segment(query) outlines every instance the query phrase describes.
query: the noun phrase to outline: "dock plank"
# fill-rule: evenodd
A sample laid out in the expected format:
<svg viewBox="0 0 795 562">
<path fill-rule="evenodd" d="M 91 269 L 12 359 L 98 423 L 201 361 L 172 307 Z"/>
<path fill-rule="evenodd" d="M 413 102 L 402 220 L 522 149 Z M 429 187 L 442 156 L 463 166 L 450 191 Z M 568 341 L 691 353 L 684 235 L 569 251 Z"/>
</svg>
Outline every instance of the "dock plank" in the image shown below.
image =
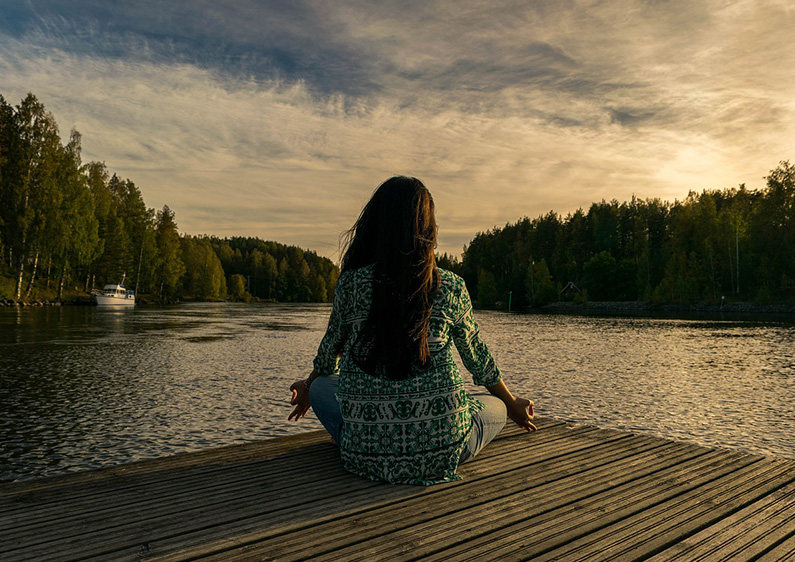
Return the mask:
<svg viewBox="0 0 795 562">
<path fill-rule="evenodd" d="M 627 518 L 623 517 L 584 536 L 534 558 L 539 561 L 558 560 L 576 561 L 601 560 L 634 560 L 643 559 L 732 513 L 739 506 L 756 500 L 764 494 L 773 491 L 790 480 L 789 470 L 782 466 L 768 466 L 759 461 L 723 476 L 717 480 L 655 503 Z"/>
<path fill-rule="evenodd" d="M 755 562 L 790 562 L 795 560 L 795 536 L 790 535 L 786 541 L 784 541 L 768 551 L 756 559 Z"/>
<path fill-rule="evenodd" d="M 795 519 L 791 516 L 795 510 L 795 484 L 791 483 L 751 504 L 702 531 L 676 544 L 650 559 L 650 562 L 682 562 L 696 560 L 722 560 L 731 557 L 738 560 L 754 560 L 767 551 L 771 550 L 788 539 L 792 540 L 795 533 Z M 786 558 L 782 550 L 779 560 Z"/>
<path fill-rule="evenodd" d="M 719 468 L 729 470 L 725 465 L 725 459 L 708 454 L 693 456 L 693 451 L 679 456 L 673 455 L 665 462 L 658 462 L 653 472 L 644 467 L 632 470 L 622 465 L 602 467 L 603 477 L 572 485 L 568 480 L 561 481 L 560 486 L 537 491 L 524 499 L 525 509 L 504 510 L 495 520 L 482 522 L 473 513 L 471 531 L 463 542 L 460 537 L 452 544 L 439 544 L 438 539 L 426 544 L 421 552 L 426 560 L 477 560 L 490 555 L 503 554 L 507 557 L 516 552 L 538 554 L 586 534 L 604 524 L 603 518 L 607 512 L 615 518 L 621 511 L 630 512 L 636 508 L 636 504 L 659 489 L 670 492 L 664 483 L 672 478 L 684 478 L 694 471 Z M 648 477 L 660 481 L 657 487 L 649 484 Z M 663 477 L 658 474 L 663 471 L 670 472 Z"/>
<path fill-rule="evenodd" d="M 542 486 L 568 473 L 570 480 L 578 475 L 570 473 L 575 467 L 582 464 L 582 454 L 556 463 L 523 464 L 516 470 L 505 473 L 478 486 L 476 491 L 472 491 L 470 485 L 446 486 L 431 497 L 414 498 L 398 505 L 368 511 L 364 518 L 359 513 L 337 518 L 333 523 L 321 529 L 313 530 L 317 540 L 323 544 L 322 550 L 314 551 L 314 560 L 350 559 L 357 556 L 361 559 L 391 559 L 394 554 L 381 546 L 384 530 L 390 529 L 392 535 L 401 528 L 410 536 L 396 539 L 400 549 L 404 548 L 407 539 L 416 544 L 416 536 L 434 536 L 438 539 L 446 533 L 460 531 L 466 523 L 465 515 L 469 513 L 482 514 L 483 508 L 490 512 L 503 509 L 510 511 L 515 508 L 517 495 L 535 484 Z M 303 554 L 304 532 L 301 530 L 263 542 L 255 549 L 259 556 L 269 555 L 280 560 L 300 559 Z M 438 526 L 444 516 L 454 520 L 450 527 Z M 433 534 L 424 533 L 425 527 L 433 528 Z M 612 457 L 619 458 L 622 452 L 615 451 Z M 466 482 L 470 482 L 472 475 L 466 474 Z M 524 471 L 528 467 L 533 467 L 532 471 Z M 561 490 L 561 495 L 565 495 L 566 490 Z M 353 543 L 354 548 L 346 548 Z"/>
<path fill-rule="evenodd" d="M 359 478 L 342 470 L 338 452 L 322 431 L 136 463 L 92 472 L 0 485 L 0 558 L 4 561 L 202 561 L 485 560 L 599 560 L 667 562 L 738 560 L 765 562 L 795 559 L 795 462 L 614 431 L 544 419 L 534 435 L 509 427 L 476 458 L 460 468 L 464 480 L 430 487 L 395 486 Z"/>
<path fill-rule="evenodd" d="M 627 438 L 623 435 L 599 436 L 594 428 L 565 429 L 565 433 L 551 434 L 547 448 L 534 447 L 529 450 L 526 457 L 516 455 L 516 444 L 511 445 L 508 450 L 507 460 L 499 442 L 495 443 L 479 464 L 466 465 L 472 469 L 467 473 L 465 481 L 427 488 L 386 486 L 393 489 L 406 488 L 414 494 L 413 498 L 405 497 L 401 499 L 401 505 L 393 508 L 390 503 L 377 504 L 373 503 L 367 505 L 365 510 L 368 514 L 379 508 L 408 511 L 419 509 L 430 500 L 420 499 L 432 496 L 434 501 L 441 502 L 443 498 L 451 492 L 450 488 L 454 488 L 480 478 L 491 478 L 521 468 L 534 458 L 542 459 L 546 456 L 563 456 L 592 449 L 596 446 L 610 447 L 610 441 Z M 237 537 L 245 536 L 247 542 L 261 541 L 272 539 L 270 543 L 257 547 L 258 550 L 269 550 L 272 545 L 286 545 L 291 531 L 296 536 L 299 544 L 305 543 L 306 523 L 295 526 L 284 525 L 270 528 L 256 525 L 251 533 L 242 536 L 238 529 Z M 332 535 L 335 521 L 341 520 L 345 517 L 358 517 L 362 510 L 353 509 L 347 513 L 310 521 L 313 535 L 319 543 L 321 539 L 317 529 L 320 522 L 332 526 Z M 493 496 L 486 486 L 468 486 L 468 493 L 474 497 L 484 496 L 487 500 Z M 556 464 L 555 468 L 559 476 L 567 470 L 565 464 Z M 317 513 L 323 513 L 323 505 L 313 501 Z M 220 559 L 229 558 L 231 554 L 223 553 Z M 393 514 L 389 519 L 393 521 L 397 517 Z"/>
</svg>

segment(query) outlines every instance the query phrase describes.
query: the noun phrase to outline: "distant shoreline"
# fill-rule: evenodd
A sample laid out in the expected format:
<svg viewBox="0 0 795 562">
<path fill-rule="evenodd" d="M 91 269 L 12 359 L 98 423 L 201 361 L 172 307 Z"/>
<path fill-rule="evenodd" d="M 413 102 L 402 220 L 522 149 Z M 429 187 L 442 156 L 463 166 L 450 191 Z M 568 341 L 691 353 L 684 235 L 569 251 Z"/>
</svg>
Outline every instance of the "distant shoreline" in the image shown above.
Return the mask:
<svg viewBox="0 0 795 562">
<path fill-rule="evenodd" d="M 560 313 L 575 313 L 588 312 L 621 314 L 626 313 L 664 312 L 716 313 L 763 314 L 795 314 L 795 304 L 778 303 L 729 302 L 725 303 L 698 303 L 694 304 L 680 303 L 668 303 L 654 304 L 641 301 L 607 301 L 582 303 L 566 302 L 556 302 L 537 309 L 531 309 L 534 311 Z"/>
<path fill-rule="evenodd" d="M 583 313 L 612 314 L 620 315 L 624 314 L 663 313 L 699 313 L 718 314 L 722 313 L 737 314 L 772 314 L 795 315 L 795 304 L 775 303 L 732 302 L 722 304 L 718 303 L 664 303 L 656 304 L 639 301 L 601 301 L 584 303 L 564 302 L 556 302 L 537 308 L 529 308 L 515 312 L 546 313 L 579 314 Z M 84 306 L 96 306 L 90 296 L 60 301 L 54 300 L 50 301 L 45 299 L 29 301 L 0 300 L 0 307 Z M 166 303 L 159 303 L 153 300 L 141 299 L 140 305 L 179 304 L 194 302 L 236 302 L 234 301 L 178 301 Z M 485 310 L 502 310 L 489 307 L 476 307 Z"/>
<path fill-rule="evenodd" d="M 69 298 L 59 300 L 37 299 L 26 301 L 16 301 L 12 299 L 0 299 L 0 308 L 12 307 L 49 307 L 72 306 L 96 306 L 96 303 L 92 297 L 88 296 L 79 296 L 81 297 Z M 288 301 L 283 302 L 265 299 L 260 299 L 248 301 L 224 300 L 183 300 L 171 299 L 164 301 L 149 297 L 136 297 L 136 306 L 165 306 L 196 303 L 224 303 L 247 304 L 288 304 Z M 295 304 L 319 304 L 315 301 L 300 301 Z"/>
</svg>

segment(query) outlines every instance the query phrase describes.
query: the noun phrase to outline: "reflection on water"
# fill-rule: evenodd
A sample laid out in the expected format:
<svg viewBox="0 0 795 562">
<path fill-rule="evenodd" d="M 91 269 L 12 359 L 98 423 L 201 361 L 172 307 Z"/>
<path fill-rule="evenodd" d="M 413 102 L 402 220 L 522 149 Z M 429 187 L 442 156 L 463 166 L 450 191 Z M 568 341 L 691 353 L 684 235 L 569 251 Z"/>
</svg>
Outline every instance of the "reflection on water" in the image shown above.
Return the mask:
<svg viewBox="0 0 795 562">
<path fill-rule="evenodd" d="M 0 479 L 64 472 L 265 438 L 321 426 L 312 418 L 299 429 L 284 424 L 288 381 L 306 375 L 330 308 L 323 305 L 292 306 L 220 304 L 122 310 L 73 307 L 0 311 L 0 434 Z"/>
<path fill-rule="evenodd" d="M 543 414 L 558 418 L 696 442 L 712 446 L 734 448 L 795 458 L 795 341 L 795 326 L 779 323 L 661 319 L 542 316 L 530 317 L 484 314 L 481 323 L 484 332 L 489 334 L 502 369 L 537 401 Z"/>
<path fill-rule="evenodd" d="M 288 422 L 287 388 L 294 379 L 305 376 L 327 320 L 329 305 L 241 305 L 222 303 L 114 310 L 74 307 L 0 310 L 0 479 L 9 480 L 80 470 L 321 428 L 313 416 L 296 425 Z M 477 315 L 484 335 L 512 389 L 535 400 L 539 415 L 714 445 L 795 458 L 795 327 L 781 322 L 521 315 L 482 312 Z"/>
</svg>

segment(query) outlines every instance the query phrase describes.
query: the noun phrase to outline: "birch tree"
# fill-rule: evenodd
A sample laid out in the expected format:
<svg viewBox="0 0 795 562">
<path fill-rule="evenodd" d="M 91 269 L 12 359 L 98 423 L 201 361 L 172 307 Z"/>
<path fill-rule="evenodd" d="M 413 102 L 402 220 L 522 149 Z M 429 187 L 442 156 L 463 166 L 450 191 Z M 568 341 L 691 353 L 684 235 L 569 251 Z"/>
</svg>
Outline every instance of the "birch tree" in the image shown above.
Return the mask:
<svg viewBox="0 0 795 562">
<path fill-rule="evenodd" d="M 16 272 L 14 296 L 18 301 L 21 296 L 24 272 L 27 262 L 32 259 L 31 284 L 35 277 L 39 256 L 43 246 L 48 220 L 53 220 L 53 214 L 60 202 L 61 194 L 57 188 L 56 172 L 62 148 L 55 120 L 33 94 L 29 94 L 14 110 L 9 111 L 7 105 L 3 102 L 3 122 L 4 160 L 2 176 L 3 239 L 14 257 Z"/>
</svg>

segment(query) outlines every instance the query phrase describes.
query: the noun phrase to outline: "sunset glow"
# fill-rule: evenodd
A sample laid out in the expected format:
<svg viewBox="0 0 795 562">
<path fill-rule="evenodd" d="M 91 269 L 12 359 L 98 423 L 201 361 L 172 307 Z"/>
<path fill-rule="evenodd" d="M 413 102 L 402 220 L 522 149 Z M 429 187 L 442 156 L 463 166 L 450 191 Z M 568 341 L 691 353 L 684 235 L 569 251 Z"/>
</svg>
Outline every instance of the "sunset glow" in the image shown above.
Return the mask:
<svg viewBox="0 0 795 562">
<path fill-rule="evenodd" d="M 553 210 L 564 214 L 602 199 L 659 198 L 671 201 L 695 190 L 738 186 L 763 187 L 765 175 L 781 161 L 795 158 L 795 55 L 791 39 L 795 13 L 788 1 L 672 1 L 414 2 L 133 2 L 37 0 L 0 0 L 0 93 L 14 105 L 30 91 L 54 114 L 64 139 L 73 126 L 83 134 L 83 161 L 104 160 L 109 170 L 137 183 L 149 207 L 172 207 L 182 233 L 254 236 L 312 249 L 336 260 L 340 233 L 349 227 L 374 187 L 391 174 L 414 174 L 428 184 L 437 202 L 441 250 L 457 254 L 476 232 Z"/>
</svg>

